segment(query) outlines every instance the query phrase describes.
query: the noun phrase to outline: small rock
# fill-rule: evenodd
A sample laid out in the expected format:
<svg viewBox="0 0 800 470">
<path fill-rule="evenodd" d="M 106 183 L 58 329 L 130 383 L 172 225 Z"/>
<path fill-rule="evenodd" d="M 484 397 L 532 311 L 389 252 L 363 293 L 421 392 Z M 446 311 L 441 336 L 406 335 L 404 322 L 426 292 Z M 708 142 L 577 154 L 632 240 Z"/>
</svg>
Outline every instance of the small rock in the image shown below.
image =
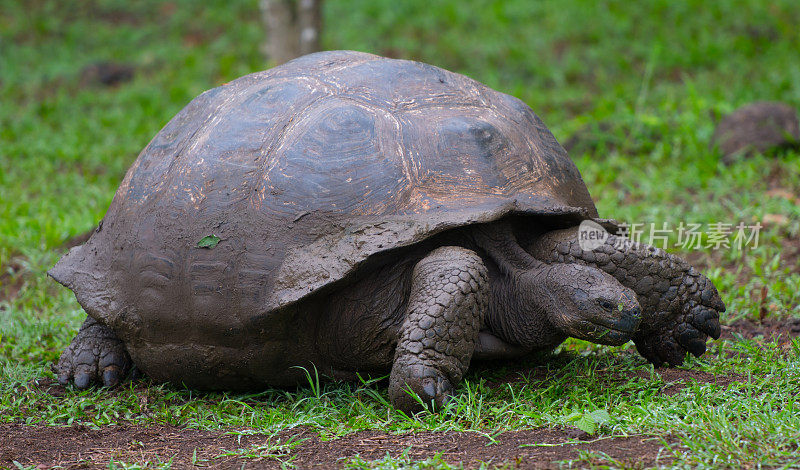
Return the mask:
<svg viewBox="0 0 800 470">
<path fill-rule="evenodd" d="M 775 102 L 756 102 L 741 107 L 721 120 L 715 130 L 712 140 L 712 146 L 717 146 L 723 155 L 723 161 L 730 163 L 737 154 L 749 154 L 753 152 L 764 152 L 775 148 L 796 145 L 800 140 L 800 126 L 797 113 L 795 109 L 783 103 Z"/>
<path fill-rule="evenodd" d="M 83 68 L 81 72 L 81 83 L 83 86 L 94 85 L 115 86 L 131 80 L 134 74 L 134 69 L 131 65 L 102 61 L 90 64 Z"/>
<path fill-rule="evenodd" d="M 575 427 L 564 427 L 564 434 L 569 438 L 577 440 L 588 440 L 592 438 L 592 435 L 586 432 Z"/>
</svg>

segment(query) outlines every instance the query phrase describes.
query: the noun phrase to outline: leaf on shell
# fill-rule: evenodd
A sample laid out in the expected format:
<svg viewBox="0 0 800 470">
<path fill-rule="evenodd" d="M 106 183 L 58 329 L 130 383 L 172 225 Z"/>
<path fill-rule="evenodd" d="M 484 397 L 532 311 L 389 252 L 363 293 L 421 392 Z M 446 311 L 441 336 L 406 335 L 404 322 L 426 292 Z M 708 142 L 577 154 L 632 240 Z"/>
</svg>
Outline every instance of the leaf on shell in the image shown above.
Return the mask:
<svg viewBox="0 0 800 470">
<path fill-rule="evenodd" d="M 197 244 L 197 248 L 203 248 L 210 249 L 215 247 L 219 243 L 221 239 L 217 236 L 212 234 L 213 235 L 208 235 L 202 238 Z"/>
</svg>

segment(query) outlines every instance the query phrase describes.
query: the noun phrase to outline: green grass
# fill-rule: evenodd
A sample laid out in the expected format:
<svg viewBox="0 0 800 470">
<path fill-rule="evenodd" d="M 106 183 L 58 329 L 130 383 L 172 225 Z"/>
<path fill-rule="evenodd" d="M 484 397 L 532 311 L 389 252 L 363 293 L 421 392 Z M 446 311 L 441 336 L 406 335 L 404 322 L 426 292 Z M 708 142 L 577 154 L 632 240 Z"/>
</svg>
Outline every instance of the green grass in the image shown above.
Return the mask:
<svg viewBox="0 0 800 470">
<path fill-rule="evenodd" d="M 132 384 L 117 392 L 68 390 L 64 397 L 52 397 L 31 382 L 50 375 L 49 369 L 85 317 L 70 292 L 44 277 L 66 239 L 91 229 L 101 218 L 127 168 L 154 134 L 196 94 L 247 73 L 267 68 L 258 51 L 262 36 L 255 0 L 194 2 L 4 2 L 0 12 L 0 268 L 2 283 L 20 287 L 18 294 L 0 305 L 0 422 L 105 426 L 118 423 L 165 423 L 206 429 L 245 430 L 268 434 L 305 424 L 328 438 L 366 428 L 396 432 L 422 430 L 472 430 L 492 436 L 504 430 L 574 424 L 579 417 L 604 409 L 610 416 L 597 429 L 598 435 L 671 434 L 685 443 L 674 465 L 696 467 L 795 466 L 800 432 L 800 342 L 783 348 L 771 343 L 740 340 L 713 343 L 710 354 L 685 366 L 718 374 L 738 373 L 747 379 L 726 389 L 710 384 L 694 384 L 669 397 L 657 392 L 664 386 L 657 374 L 632 378 L 632 371 L 651 371 L 630 346 L 607 348 L 574 341 L 561 348 L 551 375 L 545 382 L 524 380 L 495 389 L 487 381 L 508 371 L 486 371 L 469 375 L 444 413 L 410 418 L 389 408 L 384 383 L 332 383 L 286 391 L 269 390 L 257 395 L 209 394 L 167 386 Z M 589 150 L 572 154 L 603 216 L 644 224 L 715 223 L 755 223 L 768 214 L 783 216 L 785 223 L 770 223 L 760 234 L 760 247 L 744 251 L 704 249 L 685 254 L 702 262 L 730 309 L 724 319 L 757 318 L 763 305 L 771 318 L 800 317 L 800 260 L 787 258 L 788 247 L 800 245 L 800 203 L 767 190 L 778 188 L 800 196 L 800 155 L 795 150 L 724 164 L 709 147 L 716 117 L 752 100 L 782 100 L 800 109 L 799 5 L 795 0 L 702 2 L 545 1 L 461 2 L 326 0 L 324 46 L 330 49 L 353 49 L 426 61 L 465 74 L 527 101 L 562 142 L 578 131 L 603 123 Z M 135 79 L 116 88 L 85 86 L 80 79 L 82 67 L 100 60 L 120 60 L 136 66 Z M 422 462 L 388 458 L 377 462 L 351 461 L 351 468 L 448 468 L 435 458 Z M 291 456 L 291 443 L 281 442 L 271 449 L 231 449 L 235 454 Z M 119 468 L 170 466 L 166 462 L 115 464 Z M 627 379 L 609 382 L 606 374 Z"/>
<path fill-rule="evenodd" d="M 377 469 L 378 470 L 453 470 L 463 468 L 463 466 L 456 466 L 448 464 L 439 453 L 433 457 L 420 461 L 414 461 L 405 453 L 401 457 L 397 458 L 388 455 L 381 459 L 373 461 L 366 461 L 359 456 L 354 457 L 350 461 L 346 462 L 344 468 L 348 470 Z"/>
</svg>

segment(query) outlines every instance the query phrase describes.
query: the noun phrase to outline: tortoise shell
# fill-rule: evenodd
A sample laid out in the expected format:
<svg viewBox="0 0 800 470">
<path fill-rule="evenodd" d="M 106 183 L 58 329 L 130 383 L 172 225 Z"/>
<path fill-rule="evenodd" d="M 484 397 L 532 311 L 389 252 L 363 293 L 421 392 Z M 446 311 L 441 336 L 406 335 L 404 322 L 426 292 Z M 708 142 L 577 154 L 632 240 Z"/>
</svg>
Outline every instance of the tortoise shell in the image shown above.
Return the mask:
<svg viewBox="0 0 800 470">
<path fill-rule="evenodd" d="M 576 166 L 537 116 L 522 101 L 489 88 L 469 78 L 430 65 L 355 52 L 341 51 L 310 54 L 267 71 L 251 74 L 201 94 L 176 115 L 143 150 L 125 176 L 104 219 L 88 242 L 65 255 L 49 274 L 72 290 L 89 314 L 115 329 L 124 340 L 128 329 L 159 329 L 167 339 L 171 331 L 183 330 L 187 342 L 195 336 L 185 330 L 235 332 L 353 274 L 369 259 L 385 251 L 416 244 L 442 231 L 466 225 L 493 221 L 511 214 L 566 215 L 576 219 L 598 215 Z M 217 246 L 198 247 L 198 242 L 211 235 Z"/>
</svg>

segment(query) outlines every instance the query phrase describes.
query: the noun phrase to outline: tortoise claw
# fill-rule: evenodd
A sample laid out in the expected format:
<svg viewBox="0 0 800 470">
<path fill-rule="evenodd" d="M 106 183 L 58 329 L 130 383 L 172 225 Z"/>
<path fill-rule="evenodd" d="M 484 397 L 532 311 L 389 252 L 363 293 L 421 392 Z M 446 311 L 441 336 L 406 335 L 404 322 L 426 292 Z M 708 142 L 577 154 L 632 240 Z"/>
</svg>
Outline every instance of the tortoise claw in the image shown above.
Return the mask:
<svg viewBox="0 0 800 470">
<path fill-rule="evenodd" d="M 82 390 L 87 389 L 91 384 L 94 378 L 94 374 L 87 369 L 80 367 L 75 373 L 73 379 L 74 384 L 77 389 Z"/>
<path fill-rule="evenodd" d="M 706 351 L 706 342 L 707 336 L 690 325 L 681 325 L 681 326 L 675 335 L 679 345 L 698 358 Z"/>
<path fill-rule="evenodd" d="M 112 388 L 116 386 L 120 383 L 122 377 L 121 376 L 120 369 L 116 366 L 109 366 L 104 370 L 103 375 L 103 385 L 109 388 Z"/>
<path fill-rule="evenodd" d="M 719 321 L 719 312 L 713 308 L 698 305 L 692 309 L 693 311 L 693 319 L 691 323 L 694 327 L 706 334 L 714 339 L 719 339 L 721 332 L 721 327 Z"/>
<path fill-rule="evenodd" d="M 655 345 L 655 349 L 660 359 L 673 367 L 682 365 L 686 357 L 686 351 L 682 348 L 671 338 L 663 338 L 660 342 Z"/>
</svg>

